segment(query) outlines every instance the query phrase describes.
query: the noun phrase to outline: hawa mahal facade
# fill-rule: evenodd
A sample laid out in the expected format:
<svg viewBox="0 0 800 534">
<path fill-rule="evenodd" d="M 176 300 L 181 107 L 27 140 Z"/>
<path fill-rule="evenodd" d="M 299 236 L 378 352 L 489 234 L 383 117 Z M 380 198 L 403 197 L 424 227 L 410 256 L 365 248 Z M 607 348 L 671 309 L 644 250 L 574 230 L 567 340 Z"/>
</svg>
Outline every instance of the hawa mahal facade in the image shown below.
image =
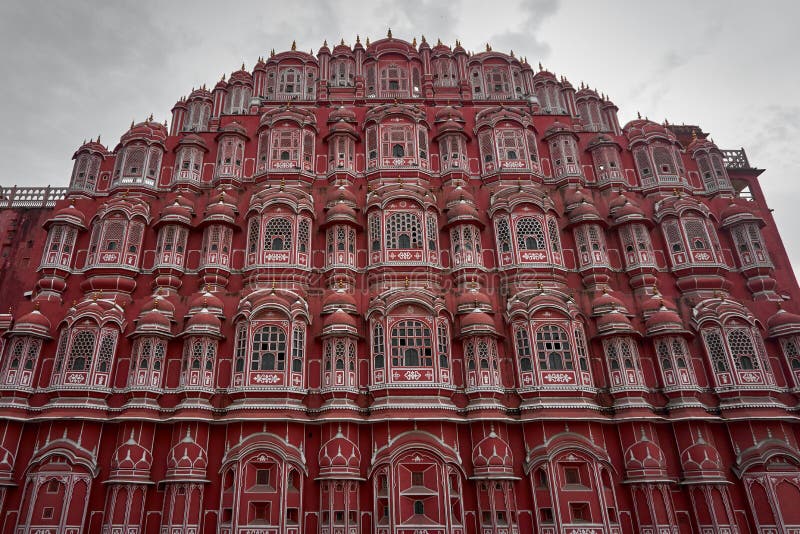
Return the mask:
<svg viewBox="0 0 800 534">
<path fill-rule="evenodd" d="M 757 178 L 743 150 L 720 150 L 700 128 L 635 119 L 620 127 L 616 106 L 606 97 L 508 54 L 392 38 L 322 47 L 316 56 L 291 48 L 178 100 L 168 126 L 152 119 L 132 125 L 114 148 L 93 140 L 78 147 L 69 188 L 3 188 L 0 255 L 0 533 L 200 534 L 630 534 L 800 533 L 800 315 L 798 286 Z"/>
</svg>

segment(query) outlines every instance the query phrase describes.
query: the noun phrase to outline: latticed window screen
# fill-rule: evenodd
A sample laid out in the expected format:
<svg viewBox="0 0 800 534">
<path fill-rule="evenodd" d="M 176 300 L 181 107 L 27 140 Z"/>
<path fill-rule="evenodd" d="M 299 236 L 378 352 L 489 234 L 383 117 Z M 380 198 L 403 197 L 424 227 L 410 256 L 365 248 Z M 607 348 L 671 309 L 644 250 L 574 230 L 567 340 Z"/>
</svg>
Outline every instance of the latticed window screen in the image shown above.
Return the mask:
<svg viewBox="0 0 800 534">
<path fill-rule="evenodd" d="M 305 328 L 301 325 L 295 325 L 293 329 L 292 340 L 292 371 L 297 373 L 302 372 L 305 344 Z"/>
<path fill-rule="evenodd" d="M 695 218 L 688 218 L 683 221 L 683 223 L 686 235 L 692 249 L 695 250 L 710 250 L 711 248 L 705 226 L 702 220 Z"/>
<path fill-rule="evenodd" d="M 310 224 L 307 218 L 301 218 L 298 227 L 298 248 L 299 252 L 308 252 L 310 245 Z"/>
<path fill-rule="evenodd" d="M 437 246 L 438 228 L 436 216 L 432 213 L 428 213 L 426 216 L 426 223 L 428 246 L 428 250 L 435 252 L 438 248 Z"/>
<path fill-rule="evenodd" d="M 792 371 L 796 373 L 800 372 L 800 347 L 798 343 L 798 340 L 795 336 L 790 338 L 784 338 L 782 341 L 783 350 L 784 354 L 788 360 L 789 366 Z"/>
<path fill-rule="evenodd" d="M 495 160 L 495 149 L 493 139 L 493 135 L 491 131 L 483 131 L 478 135 L 479 147 L 482 161 L 485 163 L 493 163 Z"/>
<path fill-rule="evenodd" d="M 650 157 L 645 149 L 639 149 L 634 152 L 634 156 L 637 167 L 642 180 L 642 185 L 649 185 L 653 183 L 654 179 Z"/>
<path fill-rule="evenodd" d="M 247 324 L 243 322 L 237 326 L 234 350 L 234 356 L 235 360 L 234 365 L 234 372 L 241 373 L 245 371 L 245 365 L 247 349 Z"/>
<path fill-rule="evenodd" d="M 545 370 L 573 370 L 572 352 L 567 332 L 561 327 L 554 325 L 546 325 L 539 328 L 536 332 L 536 350 L 540 369 Z"/>
<path fill-rule="evenodd" d="M 719 331 L 715 329 L 713 330 L 707 330 L 703 332 L 703 336 L 713 368 L 717 372 L 727 372 L 729 369 L 726 353 L 723 340 Z"/>
<path fill-rule="evenodd" d="M 523 327 L 517 327 L 515 333 L 516 348 L 517 356 L 519 360 L 520 370 L 524 372 L 533 370 L 532 361 L 532 351 L 527 329 Z"/>
<path fill-rule="evenodd" d="M 411 320 L 405 320 L 394 325 L 391 332 L 391 353 L 393 366 L 422 366 L 429 367 L 433 365 L 431 334 L 430 328 L 421 321 Z"/>
<path fill-rule="evenodd" d="M 540 220 L 532 217 L 527 217 L 516 220 L 516 232 L 518 248 L 521 250 L 545 250 L 545 238 L 543 228 Z"/>
<path fill-rule="evenodd" d="M 447 325 L 444 320 L 440 320 L 437 325 L 437 345 L 439 356 L 439 363 L 441 368 L 449 368 L 449 338 Z"/>
<path fill-rule="evenodd" d="M 550 240 L 550 244 L 553 252 L 559 252 L 561 248 L 560 240 L 560 236 L 558 226 L 554 218 L 548 218 L 548 235 Z"/>
<path fill-rule="evenodd" d="M 300 157 L 300 134 L 299 130 L 293 129 L 279 129 L 272 132 L 272 143 L 271 158 L 273 162 L 288 162 L 292 164 L 298 164 Z"/>
<path fill-rule="evenodd" d="M 292 241 L 292 226 L 290 220 L 283 218 L 273 218 L 268 220 L 264 228 L 264 250 L 271 250 L 275 251 L 290 250 Z"/>
<path fill-rule="evenodd" d="M 252 349 L 251 356 L 251 371 L 282 371 L 285 369 L 286 351 L 286 333 L 282 328 L 272 325 L 268 325 L 260 328 L 253 333 Z"/>
<path fill-rule="evenodd" d="M 738 328 L 727 331 L 727 337 L 728 345 L 732 355 L 734 364 L 737 370 L 747 370 L 760 368 L 759 359 L 749 329 L 743 328 Z"/>
<path fill-rule="evenodd" d="M 380 251 L 382 246 L 381 239 L 381 219 L 380 214 L 376 213 L 370 214 L 369 223 L 370 250 L 374 252 Z"/>
<path fill-rule="evenodd" d="M 673 157 L 669 149 L 665 147 L 655 146 L 653 149 L 653 157 L 656 167 L 658 170 L 659 174 L 676 174 L 676 170 Z"/>
<path fill-rule="evenodd" d="M 388 249 L 417 249 L 422 248 L 423 235 L 419 215 L 415 213 L 407 212 L 393 213 L 386 219 L 386 245 Z"/>
<path fill-rule="evenodd" d="M 107 331 L 102 334 L 98 352 L 97 371 L 101 373 L 105 373 L 110 372 L 116 343 L 116 332 L 112 331 Z"/>
<path fill-rule="evenodd" d="M 373 328 L 372 335 L 372 349 L 375 369 L 383 369 L 385 364 L 384 359 L 385 344 L 383 327 L 380 323 L 376 323 Z"/>
<path fill-rule="evenodd" d="M 67 371 L 87 371 L 91 368 L 91 364 L 95 347 L 96 335 L 95 331 L 80 331 L 75 334 L 71 344 L 67 366 Z"/>
<path fill-rule="evenodd" d="M 414 157 L 414 125 L 381 125 L 381 156 L 385 158 L 393 158 Z"/>
<path fill-rule="evenodd" d="M 503 128 L 495 131 L 497 147 L 497 152 L 500 156 L 500 159 L 504 161 L 520 161 L 524 166 L 528 166 L 526 148 L 526 142 L 524 136 L 524 132 L 520 129 Z"/>
<path fill-rule="evenodd" d="M 507 219 L 503 218 L 498 220 L 496 224 L 498 250 L 502 252 L 511 252 L 511 246 L 510 227 Z"/>
<path fill-rule="evenodd" d="M 663 223 L 663 227 L 666 239 L 670 246 L 672 252 L 680 252 L 684 251 L 684 247 L 682 237 L 676 221 L 670 220 Z"/>
</svg>

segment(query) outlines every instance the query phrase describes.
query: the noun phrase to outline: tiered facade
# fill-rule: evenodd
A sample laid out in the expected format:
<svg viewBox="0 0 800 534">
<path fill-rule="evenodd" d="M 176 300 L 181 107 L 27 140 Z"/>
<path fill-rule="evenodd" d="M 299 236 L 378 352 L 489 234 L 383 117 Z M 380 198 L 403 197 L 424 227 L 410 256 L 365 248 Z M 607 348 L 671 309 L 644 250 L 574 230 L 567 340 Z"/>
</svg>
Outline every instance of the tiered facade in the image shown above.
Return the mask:
<svg viewBox="0 0 800 534">
<path fill-rule="evenodd" d="M 316 56 L 294 49 L 276 54 L 177 101 L 168 127 L 151 119 L 131 126 L 112 151 L 97 139 L 79 147 L 69 187 L 54 207 L 34 207 L 23 191 L 7 190 L 0 218 L 2 268 L 0 280 L 0 533 L 436 534 L 800 533 L 800 315 L 798 286 L 757 180 L 742 151 L 722 151 L 698 128 L 636 119 L 621 127 L 612 101 L 511 55 L 400 40 L 390 36 L 377 42 L 321 48 Z"/>
</svg>

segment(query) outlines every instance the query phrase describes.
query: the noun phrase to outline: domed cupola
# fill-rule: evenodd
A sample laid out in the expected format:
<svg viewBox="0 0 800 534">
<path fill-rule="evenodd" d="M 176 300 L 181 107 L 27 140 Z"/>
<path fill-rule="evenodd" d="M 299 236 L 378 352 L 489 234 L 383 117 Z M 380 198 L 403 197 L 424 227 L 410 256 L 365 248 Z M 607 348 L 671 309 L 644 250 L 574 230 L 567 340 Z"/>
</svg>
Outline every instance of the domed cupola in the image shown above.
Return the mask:
<svg viewBox="0 0 800 534">
<path fill-rule="evenodd" d="M 204 303 L 203 307 L 191 314 L 186 322 L 184 331 L 182 333 L 183 336 L 202 336 L 207 337 L 222 338 L 221 327 L 221 321 L 219 317 L 210 311 L 208 304 L 209 299 L 201 295 L 203 299 Z"/>
<path fill-rule="evenodd" d="M 129 130 L 122 135 L 120 142 L 123 146 L 133 141 L 143 141 L 149 144 L 157 144 L 164 145 L 168 134 L 167 129 L 164 125 L 153 120 L 152 116 L 145 121 L 136 124 L 132 124 Z"/>
<path fill-rule="evenodd" d="M 236 224 L 236 218 L 238 211 L 236 204 L 236 199 L 225 190 L 221 190 L 218 195 L 212 195 L 212 201 L 206 206 L 203 219 L 201 224 L 206 225 L 216 223 L 221 223 L 232 226 Z"/>
<path fill-rule="evenodd" d="M 39 304 L 35 302 L 33 310 L 23 315 L 16 320 L 13 327 L 10 331 L 10 333 L 21 335 L 33 336 L 47 339 L 51 339 L 51 324 L 49 320 L 39 309 Z"/>
<path fill-rule="evenodd" d="M 596 325 L 599 336 L 606 336 L 626 334 L 639 334 L 633 327 L 629 318 L 618 310 L 611 310 L 600 315 L 596 319 Z"/>
<path fill-rule="evenodd" d="M 165 151 L 165 144 L 168 133 L 165 125 L 154 121 L 151 116 L 147 121 L 133 125 L 121 138 L 120 144 L 115 148 L 116 160 L 112 180 L 112 187 L 123 186 L 139 186 L 154 187 L 159 180 L 163 155 Z"/>
<path fill-rule="evenodd" d="M 645 321 L 646 335 L 652 337 L 652 336 L 663 335 L 672 333 L 681 334 L 687 334 L 688 332 L 684 327 L 683 322 L 677 312 L 667 307 L 662 300 L 660 305 L 656 311 L 650 314 Z"/>
<path fill-rule="evenodd" d="M 469 137 L 465 131 L 465 126 L 466 122 L 463 113 L 455 107 L 451 106 L 444 106 L 435 113 L 434 123 L 437 129 L 437 139 L 446 133 L 458 133 Z"/>
<path fill-rule="evenodd" d="M 204 309 L 209 312 L 221 318 L 225 318 L 223 300 L 215 295 L 207 288 L 204 288 L 193 296 L 189 303 L 189 313 L 194 314 L 202 312 Z"/>
<path fill-rule="evenodd" d="M 0 485 L 6 486 L 9 485 L 13 485 L 15 460 L 14 456 L 7 448 L 0 446 Z"/>
<path fill-rule="evenodd" d="M 172 337 L 172 327 L 170 319 L 157 308 L 151 308 L 143 310 L 136 321 L 136 327 L 133 333 L 135 335 L 152 335 Z M 155 300 L 155 303 L 157 306 L 159 301 Z"/>
<path fill-rule="evenodd" d="M 494 322 L 490 315 L 478 309 L 476 309 L 462 316 L 460 323 L 461 328 L 459 333 L 463 336 L 497 335 Z"/>
<path fill-rule="evenodd" d="M 724 479 L 723 467 L 721 459 L 715 447 L 707 442 L 700 431 L 698 429 L 698 436 L 694 443 L 685 449 L 680 455 L 685 480 L 712 479 Z"/>
<path fill-rule="evenodd" d="M 54 216 L 49 219 L 44 223 L 44 227 L 47 229 L 56 224 L 66 224 L 82 230 L 86 229 L 86 221 L 84 213 L 75 206 L 75 200 L 71 198 L 69 205 L 60 209 L 55 212 Z"/>
<path fill-rule="evenodd" d="M 502 478 L 513 477 L 514 473 L 513 468 L 513 457 L 511 449 L 507 442 L 495 432 L 494 425 L 492 425 L 489 434 L 480 441 L 474 448 L 472 454 L 472 460 L 475 476 L 481 478 Z"/>
<path fill-rule="evenodd" d="M 456 298 L 456 314 L 467 314 L 477 310 L 487 313 L 493 313 L 492 303 L 490 297 L 475 287 L 461 292 Z"/>
<path fill-rule="evenodd" d="M 189 199 L 180 195 L 178 195 L 163 208 L 158 219 L 154 225 L 156 227 L 166 224 L 171 223 L 187 226 L 191 226 L 194 213 L 194 203 Z"/>
<path fill-rule="evenodd" d="M 358 324 L 355 318 L 341 308 L 325 316 L 323 323 L 322 335 L 343 335 L 358 336 Z"/>
<path fill-rule="evenodd" d="M 580 200 L 574 203 L 568 204 L 566 208 L 568 215 L 570 225 L 576 225 L 584 223 L 595 222 L 605 226 L 606 221 L 600 214 L 589 197 L 581 195 Z"/>
<path fill-rule="evenodd" d="M 336 191 L 338 199 L 329 203 L 325 209 L 326 214 L 323 227 L 338 223 L 342 223 L 360 227 L 361 225 L 358 219 L 358 214 L 353 204 L 346 199 L 346 194 L 342 191 Z"/>
<path fill-rule="evenodd" d="M 348 313 L 355 314 L 357 313 L 357 303 L 355 298 L 353 292 L 341 287 L 339 288 L 328 292 L 323 301 L 322 306 L 322 313 L 324 314 L 333 313 L 339 310 L 342 310 Z"/>
<path fill-rule="evenodd" d="M 768 319 L 767 323 L 768 333 L 769 337 L 774 338 L 800 334 L 800 315 L 789 312 L 780 307 L 777 312 Z"/>
<path fill-rule="evenodd" d="M 653 478 L 662 479 L 667 477 L 664 453 L 656 442 L 649 439 L 645 432 L 644 428 L 642 428 L 640 439 L 628 448 L 624 454 L 626 472 L 628 479 L 642 479 Z"/>
<path fill-rule="evenodd" d="M 647 218 L 645 212 L 632 200 L 621 194 L 614 199 L 609 204 L 609 209 L 611 217 L 615 226 L 631 222 L 640 222 L 648 225 L 652 224 L 651 220 Z"/>
<path fill-rule="evenodd" d="M 170 450 L 167 459 L 167 468 L 166 477 L 167 481 L 184 481 L 203 480 L 206 475 L 208 461 L 206 452 L 193 438 L 189 429 L 186 436 Z"/>
<path fill-rule="evenodd" d="M 97 140 L 91 140 L 82 144 L 74 154 L 72 158 L 75 162 L 69 188 L 71 193 L 76 193 L 83 192 L 92 193 L 96 191 L 97 182 L 99 175 L 100 167 L 104 159 L 109 153 L 106 147 L 101 144 L 99 135 Z"/>
<path fill-rule="evenodd" d="M 126 481 L 133 482 L 149 481 L 150 471 L 152 464 L 152 456 L 151 452 L 137 442 L 134 438 L 134 433 L 132 429 L 129 439 L 117 448 L 112 457 L 109 481 L 120 482 Z"/>
<path fill-rule="evenodd" d="M 319 459 L 320 477 L 327 478 L 337 478 L 341 479 L 352 478 L 358 478 L 360 474 L 361 455 L 358 447 L 349 439 L 343 435 L 340 425 L 335 436 L 328 441 L 321 447 L 318 458 Z"/>
</svg>

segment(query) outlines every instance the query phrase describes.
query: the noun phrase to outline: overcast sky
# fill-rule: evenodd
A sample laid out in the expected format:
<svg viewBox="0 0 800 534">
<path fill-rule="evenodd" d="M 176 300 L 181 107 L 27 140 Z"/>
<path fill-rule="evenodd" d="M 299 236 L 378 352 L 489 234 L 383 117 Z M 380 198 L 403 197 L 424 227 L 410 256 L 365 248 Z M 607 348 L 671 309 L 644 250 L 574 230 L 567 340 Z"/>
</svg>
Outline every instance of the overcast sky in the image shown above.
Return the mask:
<svg viewBox="0 0 800 534">
<path fill-rule="evenodd" d="M 72 165 L 71 156 L 84 139 L 102 134 L 102 141 L 112 149 L 133 119 L 141 121 L 151 113 L 162 122 L 177 99 L 203 83 L 213 86 L 223 73 L 229 74 L 244 62 L 250 70 L 259 55 L 267 56 L 270 49 L 286 50 L 294 39 L 300 49 L 317 51 L 323 40 L 354 42 L 356 34 L 373 39 L 383 38 L 389 26 L 397 38 L 425 37 L 452 45 L 457 37 L 468 50 L 483 51 L 487 40 L 495 49 L 526 56 L 533 66 L 540 61 L 551 71 L 568 77 L 575 86 L 583 81 L 609 95 L 619 107 L 622 125 L 640 113 L 654 120 L 701 125 L 721 148 L 745 148 L 752 165 L 767 169 L 761 179 L 797 273 L 800 268 L 800 183 L 796 169 L 800 153 L 800 34 L 795 27 L 800 16 L 800 1 L 595 1 L 401 0 L 356 2 L 182 1 L 154 2 L 1 0 L 0 5 L 0 115 L 7 123 L 0 131 L 0 185 L 67 185 Z"/>
</svg>

